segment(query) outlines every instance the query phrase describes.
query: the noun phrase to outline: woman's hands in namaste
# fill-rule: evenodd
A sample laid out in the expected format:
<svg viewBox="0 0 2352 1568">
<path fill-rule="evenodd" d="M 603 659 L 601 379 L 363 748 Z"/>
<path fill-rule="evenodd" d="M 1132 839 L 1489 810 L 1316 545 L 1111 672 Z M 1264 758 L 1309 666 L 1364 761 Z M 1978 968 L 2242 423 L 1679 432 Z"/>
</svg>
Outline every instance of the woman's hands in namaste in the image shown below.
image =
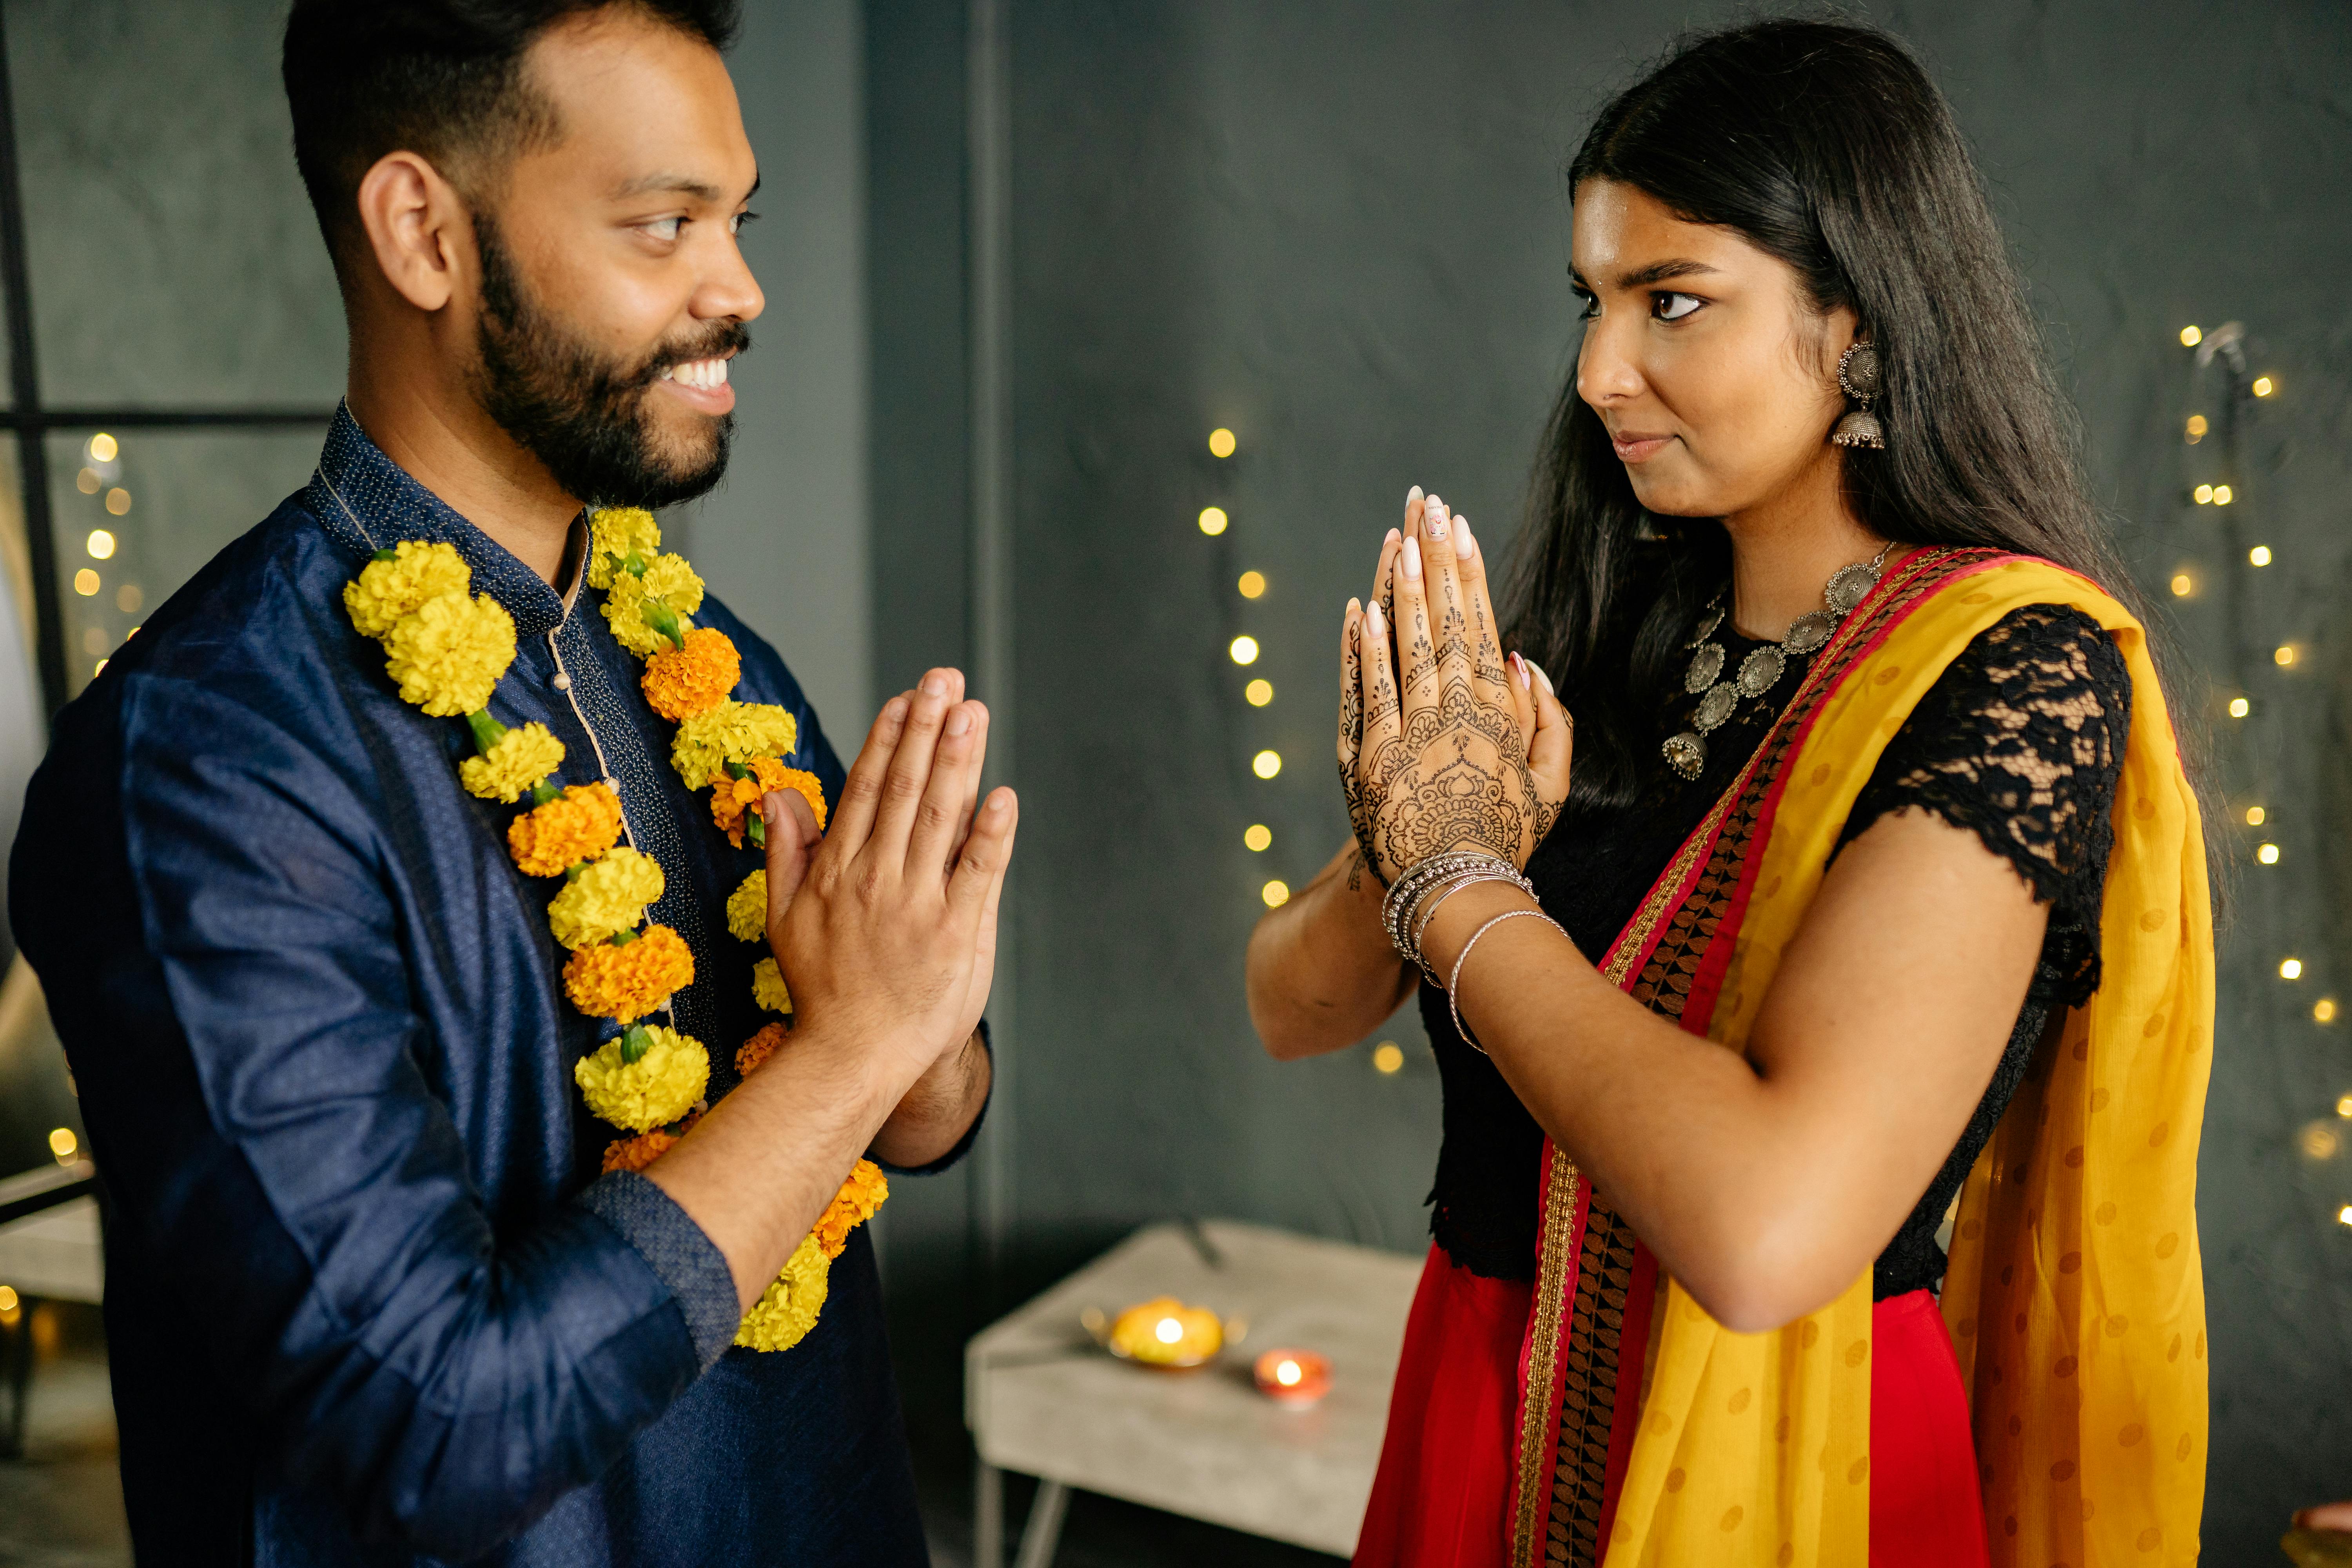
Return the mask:
<svg viewBox="0 0 2352 1568">
<path fill-rule="evenodd" d="M 1384 883 L 1428 856 L 1456 849 L 1484 851 L 1523 868 L 1568 798 L 1573 726 L 1541 672 L 1515 653 L 1504 657 L 1489 593 L 1486 558 L 1465 521 L 1416 487 L 1408 497 L 1403 528 L 1387 535 L 1370 605 L 1349 601 L 1343 635 L 1338 760 L 1360 852 Z"/>
</svg>

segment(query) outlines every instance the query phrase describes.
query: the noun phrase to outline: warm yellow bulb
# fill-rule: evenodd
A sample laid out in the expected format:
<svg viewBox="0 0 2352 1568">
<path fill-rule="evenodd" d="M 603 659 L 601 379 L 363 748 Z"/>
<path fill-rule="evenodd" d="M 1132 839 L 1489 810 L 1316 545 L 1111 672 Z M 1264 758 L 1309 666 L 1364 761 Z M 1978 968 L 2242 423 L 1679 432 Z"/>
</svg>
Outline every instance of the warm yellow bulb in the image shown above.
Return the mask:
<svg viewBox="0 0 2352 1568">
<path fill-rule="evenodd" d="M 2336 1108 L 2337 1115 L 2343 1119 L 2352 1119 L 2352 1093 L 2338 1098 Z"/>
<path fill-rule="evenodd" d="M 11 1287 L 0 1285 L 0 1313 L 13 1313 L 17 1310 L 19 1303 L 18 1293 Z"/>
<path fill-rule="evenodd" d="M 1401 1070 L 1404 1061 L 1404 1053 L 1394 1041 L 1383 1041 L 1373 1051 L 1371 1060 L 1375 1069 L 1384 1075 L 1391 1075 Z"/>
<path fill-rule="evenodd" d="M 2267 545 L 2258 545 L 2249 549 L 2248 557 L 2250 564 L 2256 567 L 2263 567 L 2271 563 L 2273 557 L 2273 551 Z"/>
<path fill-rule="evenodd" d="M 2281 961 L 2278 971 L 2281 978 L 2290 981 L 2299 979 L 2303 971 L 2303 966 L 2299 958 L 2290 957 Z"/>
<path fill-rule="evenodd" d="M 1245 847 L 1253 852 L 1261 852 L 1271 847 L 1272 836 L 1270 828 L 1264 824 L 1255 824 L 1246 828 L 1244 837 Z"/>
<path fill-rule="evenodd" d="M 2261 826 L 2266 820 L 2266 809 L 2260 805 L 2253 805 L 2247 808 L 2245 815 L 2245 822 L 2250 826 Z"/>
<path fill-rule="evenodd" d="M 2202 336 L 2201 330 L 2194 324 L 2182 328 L 2179 339 L 2184 346 L 2195 347 L 2201 342 Z"/>
<path fill-rule="evenodd" d="M 2194 444 L 2209 432 L 2210 425 L 2205 416 L 2200 414 L 2190 416 L 2186 422 L 2186 437 L 2189 443 Z"/>
<path fill-rule="evenodd" d="M 127 514 L 131 506 L 131 498 L 127 489 L 119 487 L 108 491 L 104 503 L 106 510 L 112 515 L 120 516 Z"/>
<path fill-rule="evenodd" d="M 1290 889 L 1286 882 L 1278 879 L 1268 880 L 1262 889 L 1261 897 L 1268 908 L 1277 908 L 1287 902 L 1290 896 Z"/>
<path fill-rule="evenodd" d="M 2276 384 L 2271 376 L 2263 376 L 2255 379 L 2252 384 L 2250 389 L 2255 397 L 2267 397 L 2276 390 Z"/>
<path fill-rule="evenodd" d="M 81 493 L 95 495 L 102 486 L 101 477 L 92 468 L 84 466 L 77 474 L 76 482 L 77 488 Z"/>
<path fill-rule="evenodd" d="M 119 453 L 119 445 L 115 437 L 109 434 L 101 432 L 91 437 L 87 446 L 89 456 L 95 462 L 103 464 L 113 461 Z"/>
<path fill-rule="evenodd" d="M 109 661 L 105 658 L 100 658 L 96 663 L 93 668 L 92 675 L 93 679 L 102 673 Z"/>
<path fill-rule="evenodd" d="M 1253 760 L 1253 771 L 1258 778 L 1271 780 L 1279 773 L 1282 766 L 1282 760 L 1277 752 L 1270 749 L 1259 752 Z"/>
<path fill-rule="evenodd" d="M 2280 667 L 2290 667 L 2295 662 L 2295 649 L 2290 645 L 2282 645 L 2274 650 L 2273 657 L 2274 663 Z"/>
<path fill-rule="evenodd" d="M 2256 858 L 2261 864 L 2267 865 L 2276 864 L 2280 858 L 2280 850 L 2277 845 L 2266 842 L 2259 846 L 2256 852 Z"/>
<path fill-rule="evenodd" d="M 2352 1227 L 2352 1205 L 2347 1205 L 2339 1208 L 2336 1217 L 2338 1224 Z"/>
<path fill-rule="evenodd" d="M 1267 584 L 1265 577 L 1262 573 L 1254 570 L 1244 573 L 1238 581 L 1238 591 L 1244 598 L 1255 600 L 1265 594 Z"/>
<path fill-rule="evenodd" d="M 2315 1020 L 2323 1024 L 2332 1023 L 2337 1016 L 2339 1009 L 2337 1001 L 2331 997 L 2324 997 L 2315 1004 L 2312 1013 Z M 2339 1101 L 2339 1113 L 2352 1114 L 2342 1110 L 2345 1101 Z M 2352 1096 L 2347 1096 L 2347 1100 L 2352 1100 Z"/>
<path fill-rule="evenodd" d="M 2324 1161 L 2333 1157 L 2340 1146 L 2340 1136 L 2334 1129 L 2319 1124 L 2312 1124 L 2305 1128 L 2299 1136 L 2298 1142 L 2305 1156 L 2315 1161 Z"/>
<path fill-rule="evenodd" d="M 1154 1334 L 1160 1342 L 1172 1345 L 1180 1342 L 1182 1336 L 1182 1327 L 1176 1319 L 1167 1318 L 1160 1321 L 1155 1326 Z"/>
<path fill-rule="evenodd" d="M 1208 439 L 1209 449 L 1214 457 L 1222 459 L 1230 458 L 1236 449 L 1237 444 L 1235 435 L 1229 428 L 1220 427 L 1212 431 Z"/>
<path fill-rule="evenodd" d="M 1262 678 L 1251 680 L 1244 689 L 1245 700 L 1254 707 L 1265 707 L 1274 700 L 1274 689 L 1271 682 Z"/>
<path fill-rule="evenodd" d="M 2229 715 L 2234 718 L 2244 718 L 2250 713 L 2250 701 L 2242 697 L 2231 699 L 2228 706 Z"/>
<path fill-rule="evenodd" d="M 108 530 L 93 530 L 88 536 L 86 542 L 87 552 L 93 558 L 100 561 L 109 559 L 114 554 L 117 547 L 117 537 Z"/>
<path fill-rule="evenodd" d="M 2209 484 L 2199 484 L 2192 492 L 2193 500 L 2200 505 L 2210 504 L 2213 496 L 2213 487 Z"/>
<path fill-rule="evenodd" d="M 59 1127 L 52 1130 L 47 1136 L 47 1144 L 54 1157 L 60 1163 L 70 1163 L 76 1155 L 79 1146 L 77 1136 L 70 1128 Z"/>
<path fill-rule="evenodd" d="M 2212 496 L 2213 504 L 2220 506 L 2226 506 L 2232 503 L 2234 496 L 2231 487 L 2226 484 L 2214 486 Z"/>
<path fill-rule="evenodd" d="M 76 592 L 82 596 L 95 596 L 100 586 L 100 574 L 93 569 L 84 568 L 78 571 L 73 581 Z"/>
<path fill-rule="evenodd" d="M 1255 662 L 1259 656 L 1260 648 L 1256 640 L 1250 636 L 1243 635 L 1234 638 L 1229 646 L 1230 656 L 1236 664 L 1245 666 Z"/>
<path fill-rule="evenodd" d="M 2191 576 L 2186 573 L 2175 574 L 2170 582 L 2170 590 L 2175 596 L 2186 597 L 2192 592 L 2194 584 Z"/>
<path fill-rule="evenodd" d="M 1213 505 L 1203 509 L 1199 515 L 1198 522 L 1201 531 L 1207 535 L 1213 536 L 1222 534 L 1229 525 L 1230 518 L 1223 509 Z"/>
</svg>

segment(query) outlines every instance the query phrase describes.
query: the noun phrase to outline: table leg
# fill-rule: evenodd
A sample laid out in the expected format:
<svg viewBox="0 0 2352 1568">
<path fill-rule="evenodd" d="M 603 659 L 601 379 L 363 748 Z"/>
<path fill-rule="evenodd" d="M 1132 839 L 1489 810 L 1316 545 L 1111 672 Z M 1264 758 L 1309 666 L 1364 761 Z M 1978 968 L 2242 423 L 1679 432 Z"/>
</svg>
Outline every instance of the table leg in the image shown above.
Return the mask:
<svg viewBox="0 0 2352 1568">
<path fill-rule="evenodd" d="M 1062 1482 L 1042 1479 L 1026 1521 L 1015 1568 L 1048 1568 L 1056 1549 L 1069 1495 L 1069 1488 Z"/>
<path fill-rule="evenodd" d="M 1002 1472 L 983 1460 L 976 1460 L 974 1474 L 974 1529 L 973 1568 L 1003 1568 L 1003 1491 Z"/>
</svg>

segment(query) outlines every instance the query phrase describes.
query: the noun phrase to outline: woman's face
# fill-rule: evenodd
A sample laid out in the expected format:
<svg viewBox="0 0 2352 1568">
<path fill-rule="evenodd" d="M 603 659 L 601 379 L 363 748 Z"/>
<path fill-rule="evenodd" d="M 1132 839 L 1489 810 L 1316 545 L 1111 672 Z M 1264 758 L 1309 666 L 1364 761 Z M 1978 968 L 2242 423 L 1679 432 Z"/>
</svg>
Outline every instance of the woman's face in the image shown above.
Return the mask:
<svg viewBox="0 0 2352 1568">
<path fill-rule="evenodd" d="M 1587 307 L 1585 333 L 1578 358 L 1577 390 L 1604 422 L 1641 504 L 1662 516 L 1727 517 L 1769 501 L 1824 466 L 1834 473 L 1838 452 L 1826 439 L 1845 402 L 1833 379 L 1837 357 L 1853 340 L 1856 319 L 1849 308 L 1821 317 L 1810 307 L 1796 272 L 1731 230 L 1684 221 L 1644 191 L 1594 178 L 1575 191 L 1573 285 Z"/>
</svg>

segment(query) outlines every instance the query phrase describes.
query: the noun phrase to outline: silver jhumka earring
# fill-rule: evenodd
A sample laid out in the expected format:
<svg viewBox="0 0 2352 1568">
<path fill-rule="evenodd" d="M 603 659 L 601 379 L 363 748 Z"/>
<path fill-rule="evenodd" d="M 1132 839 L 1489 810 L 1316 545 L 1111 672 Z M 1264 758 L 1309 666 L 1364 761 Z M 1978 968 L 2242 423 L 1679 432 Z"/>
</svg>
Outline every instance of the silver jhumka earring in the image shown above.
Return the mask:
<svg viewBox="0 0 2352 1568">
<path fill-rule="evenodd" d="M 1836 373 L 1837 383 L 1845 395 L 1860 405 L 1845 413 L 1835 426 L 1831 439 L 1833 445 L 1849 447 L 1885 448 L 1884 426 L 1869 407 L 1882 390 L 1880 362 L 1874 346 L 1865 341 L 1853 343 L 1841 355 Z"/>
</svg>

